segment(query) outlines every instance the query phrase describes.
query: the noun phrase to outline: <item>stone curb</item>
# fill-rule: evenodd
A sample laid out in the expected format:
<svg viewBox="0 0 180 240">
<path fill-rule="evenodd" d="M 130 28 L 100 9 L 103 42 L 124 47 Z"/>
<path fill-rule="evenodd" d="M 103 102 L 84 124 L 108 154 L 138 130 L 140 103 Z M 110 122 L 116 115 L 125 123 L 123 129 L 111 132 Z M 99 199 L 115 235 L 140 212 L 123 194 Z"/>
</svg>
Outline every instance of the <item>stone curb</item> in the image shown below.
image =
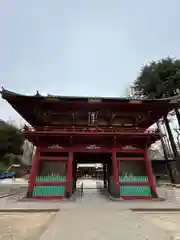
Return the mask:
<svg viewBox="0 0 180 240">
<path fill-rule="evenodd" d="M 180 208 L 131 208 L 129 209 L 133 212 L 180 212 Z"/>
<path fill-rule="evenodd" d="M 48 212 L 59 212 L 60 210 L 61 209 L 53 208 L 55 209 L 49 208 L 41 208 L 43 209 L 39 208 L 30 209 L 22 208 L 2 208 L 4 209 L 0 209 L 0 214 L 1 212 L 4 213 L 2 212 L 6 213 L 4 212 L 8 213 L 6 212 L 17 213 L 38 213 L 43 212 L 41 213 L 45 212 L 43 213 Z"/>
<path fill-rule="evenodd" d="M 176 188 L 180 188 L 180 184 L 175 184 L 168 183 L 164 184 L 156 185 L 159 187 L 165 187 L 163 186 L 168 187 L 169 186 L 173 188 L 173 187 Z"/>
<path fill-rule="evenodd" d="M 18 202 L 25 203 L 40 203 L 38 202 L 45 203 L 49 202 L 52 203 L 63 203 L 61 202 L 65 203 L 69 203 L 77 201 L 76 200 L 72 198 L 70 199 L 71 198 L 67 199 L 53 199 L 55 200 L 51 199 L 53 200 L 47 199 L 36 199 L 24 197 L 18 200 Z"/>
<path fill-rule="evenodd" d="M 135 199 L 125 200 L 122 198 L 115 198 L 111 196 L 108 196 L 108 199 L 112 201 L 123 202 L 143 202 L 141 201 L 146 202 L 160 202 L 165 201 L 167 200 L 163 198 L 159 198 L 155 199 L 157 198 L 151 199 Z"/>
</svg>

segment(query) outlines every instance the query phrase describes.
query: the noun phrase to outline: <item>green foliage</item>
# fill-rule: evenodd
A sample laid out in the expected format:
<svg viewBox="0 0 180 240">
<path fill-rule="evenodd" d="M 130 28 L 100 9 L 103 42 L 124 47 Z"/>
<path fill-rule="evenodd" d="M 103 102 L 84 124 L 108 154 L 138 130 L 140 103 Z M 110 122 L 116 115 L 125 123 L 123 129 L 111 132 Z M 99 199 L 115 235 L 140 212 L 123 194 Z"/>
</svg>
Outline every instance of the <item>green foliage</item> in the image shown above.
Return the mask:
<svg viewBox="0 0 180 240">
<path fill-rule="evenodd" d="M 136 95 L 142 96 L 148 98 L 154 99 L 169 97 L 177 95 L 180 91 L 180 60 L 175 59 L 171 58 L 166 58 L 158 61 L 154 61 L 146 65 L 142 68 L 140 73 L 134 84 Z"/>
<path fill-rule="evenodd" d="M 23 135 L 19 129 L 5 122 L 0 120 L 0 162 L 6 165 L 6 166 L 11 164 L 13 163 L 17 163 L 20 161 L 20 157 L 19 157 L 22 153 L 22 146 L 24 142 L 24 138 Z"/>
</svg>

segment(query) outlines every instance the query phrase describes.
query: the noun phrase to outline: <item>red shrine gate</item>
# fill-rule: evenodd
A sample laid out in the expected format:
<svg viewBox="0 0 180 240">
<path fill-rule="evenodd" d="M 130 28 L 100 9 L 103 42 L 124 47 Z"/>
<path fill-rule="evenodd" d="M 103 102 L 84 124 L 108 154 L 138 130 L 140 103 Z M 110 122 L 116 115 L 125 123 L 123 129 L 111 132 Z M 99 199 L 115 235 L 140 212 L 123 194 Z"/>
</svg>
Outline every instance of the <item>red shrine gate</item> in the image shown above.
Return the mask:
<svg viewBox="0 0 180 240">
<path fill-rule="evenodd" d="M 78 162 L 93 162 L 94 157 L 94 163 L 102 163 L 107 165 L 108 173 L 107 182 L 109 193 L 116 197 L 121 197 L 125 199 L 144 198 L 151 198 L 156 195 L 156 190 L 152 172 L 151 164 L 149 159 L 148 148 L 151 142 L 156 140 L 159 136 L 159 133 L 149 132 L 142 129 L 138 131 L 137 129 L 133 132 L 126 128 L 126 129 L 117 132 L 111 131 L 100 131 L 92 129 L 83 130 L 77 129 L 69 130 L 57 129 L 57 131 L 52 131 L 47 128 L 46 131 L 44 129 L 34 130 L 29 129 L 24 132 L 28 139 L 34 142 L 38 139 L 36 144 L 37 148 L 35 159 L 33 165 L 28 192 L 28 197 L 39 198 L 62 198 L 71 196 L 74 191 L 76 178 L 75 175 L 77 162 L 76 156 L 81 156 Z M 43 163 L 45 168 L 49 169 L 54 167 L 54 172 L 59 171 L 60 178 L 57 176 L 50 176 L 45 172 L 39 172 L 41 163 Z M 46 187 L 43 191 L 48 191 L 48 187 L 54 186 L 54 194 L 46 195 L 42 193 L 42 186 Z M 49 146 L 53 142 L 57 142 L 59 146 Z M 93 157 L 90 161 L 86 158 L 93 153 Z M 96 145 L 89 145 L 92 141 Z M 127 174 L 130 168 L 131 175 Z M 98 160 L 98 154 L 102 158 Z M 45 167 L 46 164 L 50 166 Z"/>
<path fill-rule="evenodd" d="M 34 96 L 26 96 L 13 93 L 3 89 L 2 93 L 2 97 L 8 101 L 16 111 L 20 113 L 32 127 L 24 127 L 24 133 L 26 138 L 34 143 L 37 147 L 35 158 L 33 163 L 27 197 L 38 198 L 50 198 L 50 199 L 70 197 L 75 190 L 76 182 L 76 171 L 78 162 L 90 162 L 103 163 L 106 169 L 106 178 L 109 194 L 126 199 L 157 197 L 155 184 L 148 152 L 149 146 L 160 137 L 158 132 L 150 132 L 146 130 L 151 125 L 161 117 L 167 114 L 175 105 L 167 100 L 144 100 L 144 101 L 124 99 L 99 98 L 91 99 L 86 98 L 41 96 L 38 93 Z"/>
<path fill-rule="evenodd" d="M 79 149 L 80 153 L 84 152 L 89 153 L 106 153 L 104 152 L 110 153 L 112 157 L 111 159 L 113 167 L 112 175 L 110 180 L 108 184 L 111 184 L 112 189 L 110 189 L 110 193 L 112 193 L 112 195 L 121 197 L 125 199 L 144 198 L 152 198 L 153 194 L 156 196 L 156 189 L 153 178 L 151 165 L 148 156 L 147 149 L 134 149 L 130 150 L 118 149 L 111 149 L 103 148 L 98 150 L 93 150 Z M 48 198 L 52 199 L 57 198 L 63 198 L 69 196 L 73 193 L 73 148 L 71 149 L 67 148 L 63 149 L 59 148 L 37 148 L 37 150 L 32 170 L 28 192 L 28 197 L 39 198 Z M 40 161 L 53 161 L 62 161 L 64 165 L 66 165 L 67 171 L 66 169 L 66 174 L 64 179 L 50 179 L 52 180 L 44 179 L 38 179 L 38 165 Z M 120 179 L 120 169 L 122 161 L 134 161 L 136 162 L 141 161 L 145 166 L 146 172 L 144 175 L 148 178 L 144 179 L 130 179 L 129 181 L 126 179 Z M 37 196 L 33 195 L 33 191 L 36 186 L 42 186 L 47 184 L 48 186 L 55 185 L 63 187 L 63 191 L 62 194 L 58 195 L 55 194 L 50 196 L 41 195 Z M 131 194 L 125 195 L 120 194 L 120 189 L 124 187 L 128 187 L 129 186 L 135 186 L 136 188 L 144 186 L 150 188 L 148 194 L 142 195 L 135 195 Z M 141 153 L 142 157 L 118 157 L 123 153 L 132 153 L 132 155 L 136 153 Z M 58 153 L 58 157 L 41 156 L 41 153 L 53 153 Z M 76 148 L 76 153 L 78 151 Z M 67 154 L 68 152 L 67 156 L 63 156 Z"/>
</svg>

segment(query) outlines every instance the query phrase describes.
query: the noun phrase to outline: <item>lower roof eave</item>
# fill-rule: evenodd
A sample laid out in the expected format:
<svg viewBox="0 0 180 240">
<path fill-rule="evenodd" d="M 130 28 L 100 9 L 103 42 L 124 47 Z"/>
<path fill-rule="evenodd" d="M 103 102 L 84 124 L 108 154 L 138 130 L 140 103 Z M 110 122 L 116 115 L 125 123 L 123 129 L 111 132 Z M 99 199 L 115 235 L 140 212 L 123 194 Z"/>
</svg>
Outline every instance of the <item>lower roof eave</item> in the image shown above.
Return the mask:
<svg viewBox="0 0 180 240">
<path fill-rule="evenodd" d="M 156 133 L 144 132 L 124 132 L 98 132 L 76 131 L 77 132 L 73 131 L 24 131 L 23 133 L 27 136 L 47 136 L 45 137 L 52 136 L 80 136 L 78 137 L 85 136 L 122 136 L 127 136 L 132 138 L 137 137 L 153 137 L 160 138 L 160 135 Z"/>
</svg>

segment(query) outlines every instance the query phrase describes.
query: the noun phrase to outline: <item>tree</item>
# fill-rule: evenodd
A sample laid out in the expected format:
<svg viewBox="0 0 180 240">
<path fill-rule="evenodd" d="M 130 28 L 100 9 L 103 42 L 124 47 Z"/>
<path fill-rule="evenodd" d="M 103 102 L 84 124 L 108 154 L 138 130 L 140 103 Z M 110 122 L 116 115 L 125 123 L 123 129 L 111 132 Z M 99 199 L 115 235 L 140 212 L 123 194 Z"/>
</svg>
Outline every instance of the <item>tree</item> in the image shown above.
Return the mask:
<svg viewBox="0 0 180 240">
<path fill-rule="evenodd" d="M 140 73 L 136 80 L 135 79 L 134 85 L 135 95 L 148 99 L 172 98 L 178 95 L 180 91 L 180 60 L 175 59 L 171 58 L 166 58 L 158 61 L 154 61 L 146 65 L 142 68 Z M 164 116 L 164 122 L 166 126 L 173 152 L 176 159 L 176 163 L 178 171 L 180 172 L 180 157 L 178 152 L 176 146 L 167 116 Z M 175 108 L 175 112 L 179 125 L 180 123 L 180 116 L 178 108 L 178 103 L 179 99 L 177 97 L 177 107 Z"/>
<path fill-rule="evenodd" d="M 14 126 L 7 123 L 1 120 L 0 121 L 0 163 L 6 166 L 10 164 L 19 162 L 20 158 L 19 156 L 22 154 L 22 146 L 24 142 L 24 138 L 23 135 L 19 129 Z"/>
<path fill-rule="evenodd" d="M 156 99 L 173 97 L 179 95 L 180 91 L 180 59 L 166 58 L 158 61 L 154 61 L 144 66 L 141 70 L 140 74 L 134 83 L 135 94 L 147 98 Z M 175 111 L 179 125 L 180 128 L 180 114 L 178 110 L 178 101 L 180 101 L 180 97 L 177 100 L 177 108 L 175 108 Z"/>
</svg>

